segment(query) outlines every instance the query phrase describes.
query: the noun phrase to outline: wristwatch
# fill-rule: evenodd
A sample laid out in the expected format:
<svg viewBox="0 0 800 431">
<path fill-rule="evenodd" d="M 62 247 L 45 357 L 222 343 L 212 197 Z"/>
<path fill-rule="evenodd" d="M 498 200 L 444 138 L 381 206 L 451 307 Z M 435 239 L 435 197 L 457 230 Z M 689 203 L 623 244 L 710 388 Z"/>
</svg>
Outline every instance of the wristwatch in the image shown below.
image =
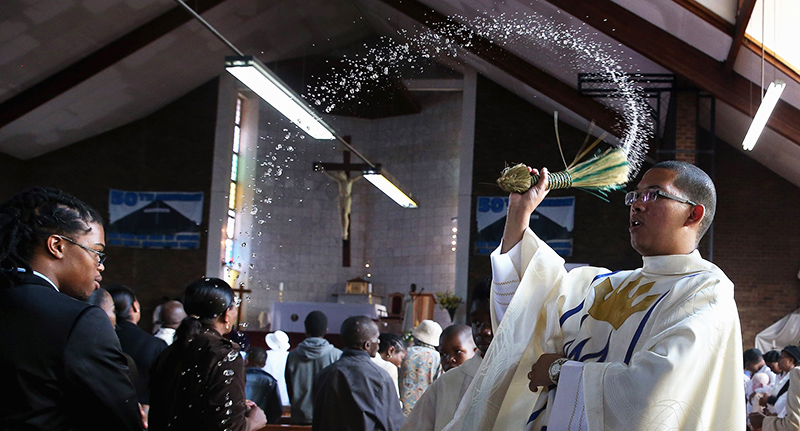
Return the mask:
<svg viewBox="0 0 800 431">
<path fill-rule="evenodd" d="M 555 384 L 557 384 L 563 364 L 569 360 L 566 358 L 559 358 L 554 361 L 550 366 L 548 371 L 550 380 Z"/>
</svg>

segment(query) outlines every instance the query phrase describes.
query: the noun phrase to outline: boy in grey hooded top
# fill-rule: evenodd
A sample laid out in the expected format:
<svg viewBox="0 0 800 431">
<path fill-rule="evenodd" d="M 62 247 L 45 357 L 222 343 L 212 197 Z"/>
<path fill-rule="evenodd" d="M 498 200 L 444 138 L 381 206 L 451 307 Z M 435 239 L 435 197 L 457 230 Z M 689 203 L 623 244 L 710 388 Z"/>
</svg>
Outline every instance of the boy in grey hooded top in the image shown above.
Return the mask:
<svg viewBox="0 0 800 431">
<path fill-rule="evenodd" d="M 313 406 L 312 387 L 314 379 L 321 370 L 339 359 L 343 352 L 332 345 L 322 337 L 327 333 L 328 326 L 327 317 L 322 311 L 311 311 L 304 321 L 307 338 L 289 353 L 286 364 L 285 377 L 289 397 L 291 404 L 291 413 L 290 424 L 311 425 L 313 417 Z"/>
</svg>

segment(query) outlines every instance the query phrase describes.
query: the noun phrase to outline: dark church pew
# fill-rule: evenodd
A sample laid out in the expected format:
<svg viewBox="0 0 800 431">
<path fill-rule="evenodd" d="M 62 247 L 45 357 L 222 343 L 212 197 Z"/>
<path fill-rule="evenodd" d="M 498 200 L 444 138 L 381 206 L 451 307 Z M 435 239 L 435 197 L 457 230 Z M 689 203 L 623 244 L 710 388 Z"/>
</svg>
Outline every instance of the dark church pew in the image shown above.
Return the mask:
<svg viewBox="0 0 800 431">
<path fill-rule="evenodd" d="M 269 424 L 259 430 L 260 431 L 308 431 L 312 429 L 311 425 L 302 425 L 280 424 Z"/>
</svg>

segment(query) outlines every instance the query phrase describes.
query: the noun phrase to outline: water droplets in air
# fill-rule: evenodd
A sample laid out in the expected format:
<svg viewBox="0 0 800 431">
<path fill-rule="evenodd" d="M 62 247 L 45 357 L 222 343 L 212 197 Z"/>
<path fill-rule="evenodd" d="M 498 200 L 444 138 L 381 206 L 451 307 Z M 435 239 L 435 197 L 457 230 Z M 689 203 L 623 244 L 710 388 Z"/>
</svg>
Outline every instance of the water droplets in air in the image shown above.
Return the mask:
<svg viewBox="0 0 800 431">
<path fill-rule="evenodd" d="M 431 30 L 398 31 L 406 42 L 399 43 L 385 36 L 374 46 L 365 45 L 366 53 L 348 56 L 340 60 L 349 67 L 332 69 L 316 88 L 308 88 L 307 98 L 326 112 L 331 112 L 338 102 L 346 102 L 362 97 L 360 93 L 370 91 L 366 84 L 382 76 L 401 78 L 401 72 L 410 66 L 418 71 L 425 62 L 419 59 L 450 57 L 457 59 L 465 49 L 479 50 L 481 38 L 520 56 L 536 52 L 536 60 L 531 62 L 555 76 L 575 76 L 579 73 L 596 73 L 610 80 L 615 90 L 611 97 L 602 101 L 620 115 L 622 120 L 612 132 L 620 137 L 621 144 L 627 152 L 633 175 L 638 171 L 646 151 L 646 143 L 652 133 L 650 109 L 637 86 L 629 80 L 626 66 L 621 62 L 619 46 L 598 41 L 582 24 L 573 26 L 536 13 L 490 14 L 486 13 L 472 18 L 455 15 L 451 21 L 430 24 Z"/>
</svg>

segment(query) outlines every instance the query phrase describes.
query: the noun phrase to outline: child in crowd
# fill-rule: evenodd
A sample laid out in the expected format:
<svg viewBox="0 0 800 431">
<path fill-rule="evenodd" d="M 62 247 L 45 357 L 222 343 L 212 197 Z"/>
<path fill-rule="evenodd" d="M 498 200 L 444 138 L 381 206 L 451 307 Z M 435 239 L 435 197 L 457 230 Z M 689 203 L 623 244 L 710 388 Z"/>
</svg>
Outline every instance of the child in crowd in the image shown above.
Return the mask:
<svg viewBox="0 0 800 431">
<path fill-rule="evenodd" d="M 445 328 L 440 337 L 440 341 L 439 350 L 441 358 L 442 372 L 446 372 L 454 368 L 459 366 L 475 355 L 477 348 L 473 340 L 471 328 L 470 326 L 458 324 L 454 324 Z"/>
<path fill-rule="evenodd" d="M 449 326 L 442 335 L 441 349 L 443 367 L 450 362 L 452 369 L 441 376 L 427 389 L 411 412 L 401 430 L 440 431 L 452 420 L 461 400 L 481 365 L 482 358 L 488 349 L 493 337 L 490 309 L 490 285 L 487 281 L 476 286 L 473 292 L 468 317 L 471 327 L 472 342 L 467 343 L 460 339 L 462 333 L 458 325 Z M 466 359 L 464 354 L 454 352 L 460 349 L 462 351 L 471 351 L 470 357 Z M 457 327 L 450 332 L 454 336 L 446 337 L 448 330 Z M 456 358 L 463 358 L 463 363 L 458 363 Z M 478 355 L 474 350 L 477 345 Z"/>
</svg>

